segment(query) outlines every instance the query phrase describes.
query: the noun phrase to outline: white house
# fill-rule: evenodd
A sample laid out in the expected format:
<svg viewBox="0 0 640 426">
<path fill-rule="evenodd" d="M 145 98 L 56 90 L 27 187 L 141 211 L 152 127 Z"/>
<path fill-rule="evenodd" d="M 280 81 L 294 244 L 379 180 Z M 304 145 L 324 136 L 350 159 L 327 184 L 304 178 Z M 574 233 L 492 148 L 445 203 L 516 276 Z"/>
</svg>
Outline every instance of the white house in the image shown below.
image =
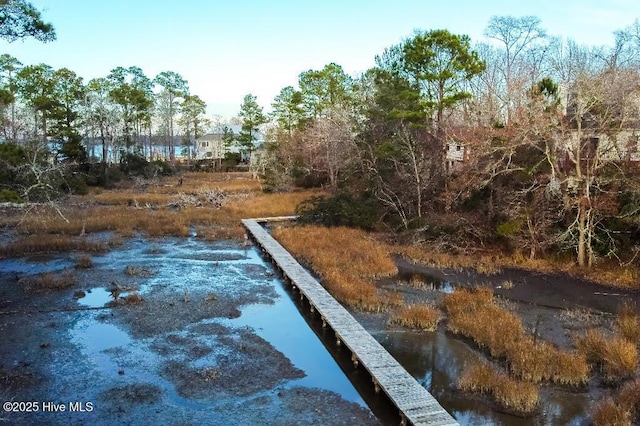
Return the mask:
<svg viewBox="0 0 640 426">
<path fill-rule="evenodd" d="M 249 159 L 249 154 L 242 151 L 239 147 L 234 144 L 228 146 L 225 142 L 225 130 L 232 132 L 235 137 L 241 132 L 241 125 L 225 125 L 227 126 L 217 128 L 212 132 L 200 137 L 196 141 L 196 159 L 221 160 L 225 158 L 225 154 L 230 153 L 241 153 L 244 159 Z M 264 142 L 264 134 L 257 130 L 254 134 L 254 147 L 260 147 Z"/>
</svg>

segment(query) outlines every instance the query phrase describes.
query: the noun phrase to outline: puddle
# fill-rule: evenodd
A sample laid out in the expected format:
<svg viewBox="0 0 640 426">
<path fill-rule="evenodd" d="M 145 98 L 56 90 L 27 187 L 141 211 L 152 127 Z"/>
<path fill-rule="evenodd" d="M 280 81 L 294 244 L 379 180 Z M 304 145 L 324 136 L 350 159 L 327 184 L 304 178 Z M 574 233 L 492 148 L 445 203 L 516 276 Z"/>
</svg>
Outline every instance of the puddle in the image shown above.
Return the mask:
<svg viewBox="0 0 640 426">
<path fill-rule="evenodd" d="M 82 321 L 73 329 L 72 334 L 77 341 L 86 351 L 88 355 L 94 355 L 105 350 L 123 346 L 130 345 L 132 341 L 128 334 L 111 324 L 89 321 Z"/>
<path fill-rule="evenodd" d="M 430 275 L 412 271 L 400 269 L 396 280 L 403 282 L 408 282 L 417 285 L 421 288 L 435 290 L 445 293 L 453 293 L 455 289 L 454 285 L 448 281 L 439 280 Z"/>
<path fill-rule="evenodd" d="M 104 307 L 108 303 L 114 300 L 112 293 L 103 288 L 96 288 L 89 290 L 85 291 L 85 295 L 77 300 L 78 304 L 86 307 L 95 308 Z"/>
</svg>

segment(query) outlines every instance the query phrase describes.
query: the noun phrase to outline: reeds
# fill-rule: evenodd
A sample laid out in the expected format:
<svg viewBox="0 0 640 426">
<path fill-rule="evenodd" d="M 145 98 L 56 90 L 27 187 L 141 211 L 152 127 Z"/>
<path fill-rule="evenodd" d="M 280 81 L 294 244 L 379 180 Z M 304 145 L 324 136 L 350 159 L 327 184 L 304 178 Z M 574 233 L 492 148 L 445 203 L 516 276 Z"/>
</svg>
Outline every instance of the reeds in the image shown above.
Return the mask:
<svg viewBox="0 0 640 426">
<path fill-rule="evenodd" d="M 616 383 L 634 376 L 638 367 L 638 350 L 636 344 L 621 336 L 615 335 L 609 338 L 605 337 L 602 331 L 591 329 L 593 330 L 587 330 L 584 334 L 574 337 L 575 344 L 579 352 L 583 353 L 586 359 L 592 364 L 600 368 L 605 376 L 605 380 L 611 383 Z"/>
<path fill-rule="evenodd" d="M 606 397 L 595 405 L 591 411 L 591 416 L 594 426 L 607 425 L 631 425 L 637 418 L 640 413 L 640 378 L 636 378 L 623 384 L 615 397 Z"/>
<path fill-rule="evenodd" d="M 76 269 L 88 269 L 92 267 L 93 266 L 93 262 L 91 256 L 87 255 L 82 255 L 76 258 L 76 263 L 75 265 Z"/>
<path fill-rule="evenodd" d="M 485 363 L 478 362 L 466 369 L 460 377 L 458 383 L 458 388 L 464 391 L 468 392 L 484 394 L 492 396 L 496 403 L 504 410 L 510 413 L 525 416 L 532 415 L 538 407 L 539 399 L 538 389 L 534 384 L 527 382 L 512 379 L 506 373 L 496 370 Z"/>
<path fill-rule="evenodd" d="M 604 373 L 607 380 L 611 382 L 618 382 L 624 379 L 632 377 L 635 375 L 638 364 L 638 351 L 636 345 L 621 337 L 614 337 L 606 342 L 602 356 L 602 361 Z"/>
<path fill-rule="evenodd" d="M 631 413 L 623 407 L 615 402 L 611 397 L 607 397 L 596 405 L 592 411 L 591 416 L 594 426 L 631 426 L 632 422 Z"/>
<path fill-rule="evenodd" d="M 575 387 L 584 385 L 588 380 L 589 367 L 585 356 L 581 353 L 563 351 L 545 342 L 537 342 L 530 336 L 526 334 L 520 318 L 515 314 L 500 306 L 494 301 L 492 290 L 484 288 L 469 290 L 459 290 L 443 297 L 442 305 L 448 316 L 448 329 L 453 332 L 471 338 L 480 348 L 488 351 L 491 356 L 500 359 L 506 359 L 510 372 L 516 377 L 533 383 L 548 382 Z"/>
<path fill-rule="evenodd" d="M 70 271 L 62 273 L 46 273 L 33 276 L 28 276 L 19 280 L 19 284 L 28 292 L 41 292 L 54 291 L 66 289 L 77 285 L 77 277 Z"/>
<path fill-rule="evenodd" d="M 636 310 L 630 304 L 624 304 L 619 314 L 616 319 L 615 326 L 615 332 L 629 341 L 637 345 L 640 341 L 640 325 L 639 316 Z"/>
<path fill-rule="evenodd" d="M 321 278 L 323 284 L 336 299 L 348 305 L 366 310 L 379 310 L 384 306 L 371 279 L 397 274 L 397 269 L 389 254 L 389 250 L 384 244 L 374 241 L 363 231 L 342 227 L 328 228 L 317 226 L 297 226 L 295 227 L 274 229 L 273 234 L 290 252 L 313 269 Z"/>
<path fill-rule="evenodd" d="M 65 235 L 47 235 L 38 234 L 19 238 L 5 245 L 0 245 L 0 257 L 16 257 L 29 255 L 79 251 L 99 253 L 108 251 L 109 247 L 109 243 L 104 241 L 96 241 Z"/>
<path fill-rule="evenodd" d="M 390 316 L 390 323 L 396 324 L 415 329 L 429 331 L 435 331 L 441 318 L 441 314 L 435 307 L 427 305 L 410 305 L 401 308 Z"/>
</svg>

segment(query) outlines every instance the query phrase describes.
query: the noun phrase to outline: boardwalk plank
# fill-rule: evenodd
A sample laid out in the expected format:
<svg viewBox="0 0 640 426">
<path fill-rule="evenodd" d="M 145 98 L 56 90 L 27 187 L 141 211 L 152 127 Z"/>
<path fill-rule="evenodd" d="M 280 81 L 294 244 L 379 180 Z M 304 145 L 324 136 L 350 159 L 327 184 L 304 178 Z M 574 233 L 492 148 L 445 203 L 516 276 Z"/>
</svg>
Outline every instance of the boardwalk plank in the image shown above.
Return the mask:
<svg viewBox="0 0 640 426">
<path fill-rule="evenodd" d="M 381 389 L 409 422 L 414 425 L 440 425 L 445 426 L 458 424 L 449 413 L 444 410 L 434 397 L 411 376 L 353 317 L 345 308 L 341 305 L 292 257 L 259 223 L 276 220 L 292 220 L 296 217 L 279 217 L 281 218 L 243 219 L 242 223 L 265 253 L 270 256 L 275 264 L 325 320 L 327 324 L 341 341 L 359 360 L 359 364 L 367 370 Z"/>
</svg>

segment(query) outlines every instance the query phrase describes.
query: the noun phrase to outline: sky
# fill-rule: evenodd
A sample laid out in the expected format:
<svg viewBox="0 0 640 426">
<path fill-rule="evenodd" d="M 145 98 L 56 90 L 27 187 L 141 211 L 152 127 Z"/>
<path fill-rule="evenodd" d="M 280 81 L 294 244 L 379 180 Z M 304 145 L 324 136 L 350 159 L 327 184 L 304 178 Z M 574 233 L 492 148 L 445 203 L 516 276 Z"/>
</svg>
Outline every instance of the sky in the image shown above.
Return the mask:
<svg viewBox="0 0 640 426">
<path fill-rule="evenodd" d="M 57 41 L 44 43 L 31 39 L 9 43 L 0 39 L 0 53 L 8 53 L 27 65 L 45 63 L 56 69 L 67 67 L 87 80 L 105 76 L 115 67 L 139 66 L 151 79 L 164 70 L 177 72 L 188 81 L 191 94 L 200 96 L 208 105 L 208 115 L 219 114 L 226 118 L 236 116 L 245 94 L 254 94 L 267 112 L 275 96 L 286 86 L 297 86 L 299 73 L 312 69 L 320 69 L 332 62 L 339 64 L 349 75 L 356 76 L 374 66 L 375 55 L 410 36 L 417 30 L 446 29 L 453 33 L 470 35 L 472 43 L 487 41 L 483 33 L 491 16 L 537 16 L 548 34 L 575 39 L 579 44 L 612 45 L 614 31 L 627 27 L 640 17 L 640 1 L 636 0 L 348 0 L 181 0 L 29 0 L 56 29 Z"/>
</svg>

